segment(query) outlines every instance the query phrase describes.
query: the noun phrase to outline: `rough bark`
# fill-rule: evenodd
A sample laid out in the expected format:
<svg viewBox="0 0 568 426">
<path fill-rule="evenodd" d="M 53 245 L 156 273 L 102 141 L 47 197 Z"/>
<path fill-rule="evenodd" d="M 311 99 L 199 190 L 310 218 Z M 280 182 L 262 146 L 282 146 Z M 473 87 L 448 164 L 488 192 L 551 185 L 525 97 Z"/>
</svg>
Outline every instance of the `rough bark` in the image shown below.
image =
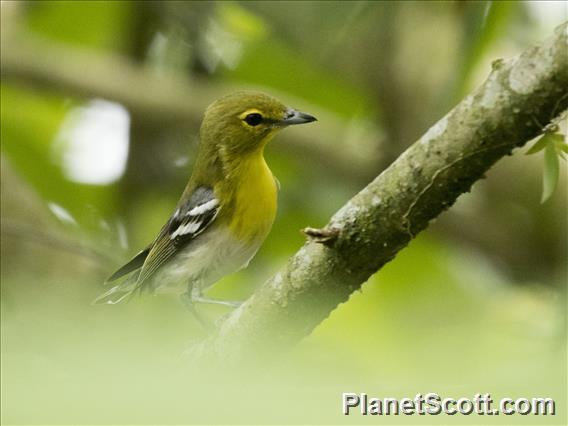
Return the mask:
<svg viewBox="0 0 568 426">
<path fill-rule="evenodd" d="M 437 123 L 391 165 L 336 213 L 325 227 L 333 236 L 323 244 L 310 239 L 278 273 L 256 291 L 243 305 L 228 316 L 216 333 L 195 348 L 195 356 L 221 360 L 226 365 L 244 360 L 268 358 L 292 346 L 306 336 L 370 277 L 389 261 L 435 218 L 452 205 L 460 194 L 468 192 L 473 184 L 497 161 L 542 132 L 543 127 L 568 107 L 568 65 L 567 24 L 556 28 L 553 36 L 541 45 L 529 49 L 514 60 L 495 60 L 486 82 L 466 98 Z"/>
</svg>

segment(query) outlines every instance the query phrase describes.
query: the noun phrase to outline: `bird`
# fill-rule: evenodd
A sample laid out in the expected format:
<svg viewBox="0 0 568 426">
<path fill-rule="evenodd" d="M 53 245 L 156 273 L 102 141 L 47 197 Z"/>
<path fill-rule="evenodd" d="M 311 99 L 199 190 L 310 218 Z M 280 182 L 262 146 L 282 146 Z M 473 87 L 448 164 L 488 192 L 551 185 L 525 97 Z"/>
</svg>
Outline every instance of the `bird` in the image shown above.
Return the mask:
<svg viewBox="0 0 568 426">
<path fill-rule="evenodd" d="M 265 161 L 264 150 L 268 142 L 281 130 L 289 126 L 318 121 L 314 116 L 286 106 L 274 97 L 255 91 L 238 91 L 220 98 L 207 107 L 200 127 L 198 148 L 194 166 L 189 180 L 172 214 L 153 241 L 107 279 L 108 283 L 124 279 L 94 300 L 94 304 L 116 304 L 139 292 L 178 294 L 186 306 L 196 314 L 195 303 L 211 303 L 237 307 L 239 302 L 208 298 L 204 292 L 223 277 L 247 266 L 267 236 L 276 217 L 278 182 Z"/>
</svg>

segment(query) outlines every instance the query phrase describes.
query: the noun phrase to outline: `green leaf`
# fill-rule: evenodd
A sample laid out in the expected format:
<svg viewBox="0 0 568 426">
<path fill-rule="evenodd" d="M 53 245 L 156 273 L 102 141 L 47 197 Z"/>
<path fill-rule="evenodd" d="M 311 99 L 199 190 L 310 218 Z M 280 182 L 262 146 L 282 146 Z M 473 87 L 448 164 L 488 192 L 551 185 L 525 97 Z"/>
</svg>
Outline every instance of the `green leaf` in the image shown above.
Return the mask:
<svg viewBox="0 0 568 426">
<path fill-rule="evenodd" d="M 544 149 L 547 145 L 555 143 L 554 142 L 554 140 L 550 137 L 553 136 L 549 134 L 545 134 L 540 138 L 539 138 L 535 144 L 527 151 L 525 155 L 531 155 L 536 153 Z"/>
<path fill-rule="evenodd" d="M 556 151 L 554 144 L 547 144 L 545 150 L 545 158 L 543 177 L 543 190 L 541 200 L 541 204 L 547 201 L 553 193 L 556 187 L 558 181 L 559 173 L 559 158 Z"/>
<path fill-rule="evenodd" d="M 552 138 L 556 148 L 559 153 L 562 152 L 568 153 L 568 144 L 566 141 L 566 136 L 562 134 L 558 133 L 556 133 L 551 135 L 551 139 Z"/>
<path fill-rule="evenodd" d="M 492 47 L 497 43 L 502 35 L 508 31 L 515 15 L 520 13 L 521 6 L 515 2 L 489 1 L 479 2 L 465 2 L 461 13 L 462 17 L 463 40 L 460 50 L 462 59 L 457 72 L 458 78 L 456 94 L 458 98 L 464 97 L 468 90 L 476 70 Z"/>
<path fill-rule="evenodd" d="M 219 4 L 219 6 L 217 10 L 224 26 L 238 36 L 253 40 L 257 40 L 265 38 L 268 32 L 267 24 L 258 16 L 250 12 L 245 8 L 234 2 L 224 2 Z"/>
</svg>

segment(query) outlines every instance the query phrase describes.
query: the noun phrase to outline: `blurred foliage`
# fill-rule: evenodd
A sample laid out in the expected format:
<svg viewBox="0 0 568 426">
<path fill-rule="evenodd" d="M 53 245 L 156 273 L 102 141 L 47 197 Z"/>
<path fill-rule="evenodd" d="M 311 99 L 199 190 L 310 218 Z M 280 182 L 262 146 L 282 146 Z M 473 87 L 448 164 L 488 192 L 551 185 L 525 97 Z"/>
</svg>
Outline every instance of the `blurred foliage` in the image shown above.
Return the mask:
<svg viewBox="0 0 568 426">
<path fill-rule="evenodd" d="M 63 168 L 69 155 L 60 143 L 62 131 L 78 108 L 88 110 L 93 99 L 79 96 L 54 76 L 48 81 L 3 74 L 1 86 L 2 224 L 2 423 L 304 423 L 377 422 L 385 419 L 340 417 L 340 392 L 365 392 L 381 396 L 408 396 L 431 391 L 457 397 L 489 392 L 496 396 L 551 396 L 560 404 L 556 418 L 437 418 L 436 422 L 493 423 L 566 423 L 566 163 L 557 161 L 558 187 L 546 204 L 539 205 L 541 159 L 517 155 L 501 162 L 446 214 L 329 317 L 308 339 L 268 370 L 209 376 L 194 370 L 183 351 L 205 333 L 174 297 L 144 297 L 116 307 L 90 305 L 110 271 L 150 241 L 172 211 L 189 173 L 198 138 L 197 117 L 160 125 L 153 117 L 130 111 L 128 159 L 113 182 L 87 184 L 72 179 Z M 221 93 L 243 87 L 255 87 L 293 101 L 295 106 L 317 114 L 321 120 L 310 129 L 289 129 L 288 138 L 304 138 L 304 145 L 325 134 L 322 147 L 349 157 L 346 146 L 354 146 L 375 162 L 367 174 L 370 180 L 484 78 L 495 58 L 512 56 L 548 35 L 567 16 L 557 4 L 521 2 L 232 2 L 23 1 L 2 3 L 2 42 L 16 46 L 34 36 L 63 49 L 117 55 L 163 79 L 176 74 L 211 96 L 186 100 L 205 105 Z M 324 161 L 316 149 L 299 156 L 277 139 L 267 150 L 267 160 L 282 186 L 276 227 L 249 268 L 225 279 L 209 293 L 216 298 L 245 298 L 303 244 L 299 228 L 321 225 L 364 184 L 358 171 L 364 167 L 352 158 L 353 175 Z M 86 161 L 94 172 L 103 172 L 114 153 L 101 150 Z M 227 312 L 222 307 L 199 307 L 212 320 Z M 117 133 L 111 122 L 98 122 L 102 136 Z M 429 418 L 388 418 L 389 422 L 428 422 Z M 93 77 L 87 68 L 77 81 Z"/>
<path fill-rule="evenodd" d="M 547 201 L 553 194 L 558 182 L 559 174 L 560 160 L 566 160 L 566 153 L 568 153 L 568 143 L 565 135 L 559 133 L 555 133 L 554 130 L 559 130 L 557 124 L 553 130 L 545 131 L 544 135 L 538 139 L 527 153 L 527 156 L 545 150 L 544 158 L 543 177 L 543 189 L 541 199 L 541 203 Z"/>
<path fill-rule="evenodd" d="M 134 2 L 111 1 L 91 2 L 45 1 L 31 1 L 22 6 L 26 8 L 25 18 L 28 29 L 42 36 L 58 41 L 69 43 L 82 48 L 123 51 L 129 39 L 131 20 L 130 15 L 135 4 Z"/>
<path fill-rule="evenodd" d="M 513 22 L 510 15 L 515 12 L 520 13 L 522 9 L 515 6 L 514 2 L 485 1 L 483 7 L 473 2 L 466 2 L 462 3 L 463 13 L 468 16 L 464 21 L 466 29 L 462 43 L 462 48 L 464 52 L 462 62 L 461 68 L 457 74 L 461 80 L 455 95 L 459 96 L 456 100 L 466 95 L 471 83 L 471 75 L 484 56 L 487 51 L 503 34 L 507 34 L 509 27 Z"/>
</svg>

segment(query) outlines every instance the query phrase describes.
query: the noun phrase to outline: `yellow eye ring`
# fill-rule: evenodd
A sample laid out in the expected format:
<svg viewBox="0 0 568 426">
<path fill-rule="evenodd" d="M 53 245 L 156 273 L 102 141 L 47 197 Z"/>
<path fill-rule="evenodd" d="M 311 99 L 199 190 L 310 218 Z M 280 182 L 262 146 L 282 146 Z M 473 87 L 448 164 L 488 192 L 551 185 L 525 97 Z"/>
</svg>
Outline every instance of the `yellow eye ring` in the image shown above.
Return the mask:
<svg viewBox="0 0 568 426">
<path fill-rule="evenodd" d="M 262 112 L 257 109 L 253 108 L 247 110 L 242 113 L 239 117 L 246 126 L 253 127 L 257 126 L 263 122 L 265 118 Z"/>
</svg>

